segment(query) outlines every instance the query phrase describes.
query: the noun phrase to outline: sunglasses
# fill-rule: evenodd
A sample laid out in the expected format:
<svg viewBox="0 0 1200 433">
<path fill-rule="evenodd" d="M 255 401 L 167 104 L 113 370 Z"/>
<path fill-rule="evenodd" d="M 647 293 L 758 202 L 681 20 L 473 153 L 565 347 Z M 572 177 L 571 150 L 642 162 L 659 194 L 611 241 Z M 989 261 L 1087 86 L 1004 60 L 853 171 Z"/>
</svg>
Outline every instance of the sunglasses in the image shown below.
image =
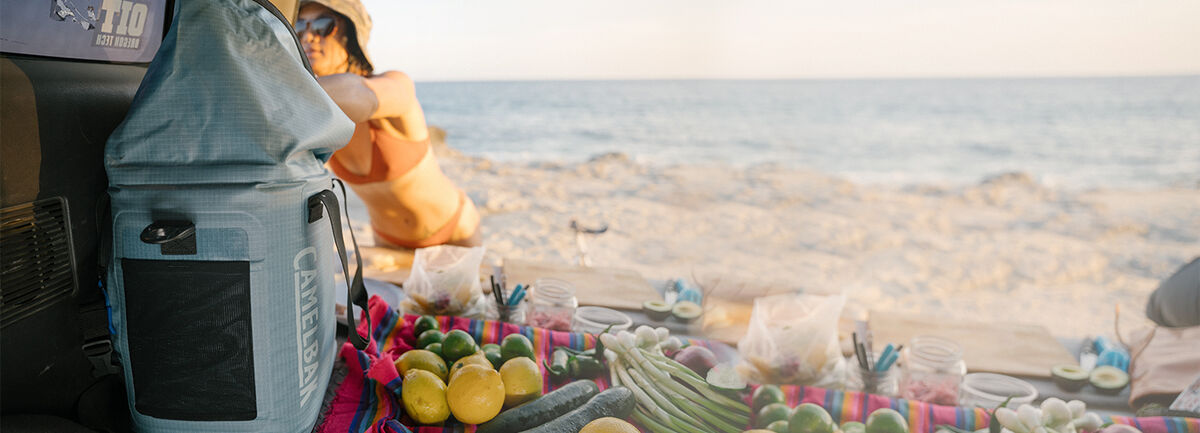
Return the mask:
<svg viewBox="0 0 1200 433">
<path fill-rule="evenodd" d="M 301 19 L 297 20 L 294 27 L 297 35 L 301 35 L 306 32 L 311 32 L 318 36 L 325 37 L 329 36 L 336 28 L 336 20 L 332 17 L 327 15 L 323 15 L 314 19 Z"/>
</svg>

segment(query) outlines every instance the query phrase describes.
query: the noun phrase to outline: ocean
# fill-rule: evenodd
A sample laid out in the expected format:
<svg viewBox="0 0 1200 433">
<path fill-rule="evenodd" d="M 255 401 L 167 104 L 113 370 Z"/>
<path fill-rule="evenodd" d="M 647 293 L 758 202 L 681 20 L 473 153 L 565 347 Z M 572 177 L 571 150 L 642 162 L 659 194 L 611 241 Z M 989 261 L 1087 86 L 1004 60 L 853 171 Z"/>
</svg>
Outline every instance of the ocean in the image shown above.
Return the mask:
<svg viewBox="0 0 1200 433">
<path fill-rule="evenodd" d="M 1069 189 L 1195 187 L 1200 184 L 1200 76 L 1170 77 L 997 79 L 773 80 L 418 82 L 417 92 L 429 123 L 446 129 L 448 145 L 466 153 L 499 161 L 585 161 L 601 153 L 620 152 L 643 164 L 662 165 L 723 163 L 741 167 L 768 164 L 823 171 L 865 184 L 969 184 L 994 174 L 1021 171 L 1047 185 Z"/>
</svg>

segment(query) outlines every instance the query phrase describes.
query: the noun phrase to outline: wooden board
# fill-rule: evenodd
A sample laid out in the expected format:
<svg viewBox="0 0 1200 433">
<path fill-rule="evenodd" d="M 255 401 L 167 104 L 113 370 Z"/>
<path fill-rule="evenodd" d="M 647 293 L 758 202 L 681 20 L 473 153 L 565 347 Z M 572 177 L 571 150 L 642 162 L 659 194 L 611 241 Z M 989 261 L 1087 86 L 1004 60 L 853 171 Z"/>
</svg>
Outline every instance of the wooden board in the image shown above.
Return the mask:
<svg viewBox="0 0 1200 433">
<path fill-rule="evenodd" d="M 700 325 L 699 335 L 708 339 L 722 342 L 736 347 L 739 341 L 745 337 L 753 308 L 753 299 L 734 300 L 715 296 L 706 297 L 704 308 L 704 314 L 699 321 Z M 854 327 L 854 318 L 848 317 L 844 311 L 838 322 L 838 337 L 844 356 L 853 356 L 853 346 L 851 337 Z"/>
<path fill-rule="evenodd" d="M 662 299 L 661 295 L 636 271 L 624 269 L 600 267 L 583 267 L 566 264 L 551 263 L 506 258 L 502 267 L 509 290 L 518 284 L 531 285 L 536 279 L 546 277 L 560 279 L 572 283 L 576 289 L 576 295 L 580 305 L 590 305 L 629 310 L 640 310 L 643 302 L 647 300 Z"/>
<path fill-rule="evenodd" d="M 887 343 L 906 344 L 913 337 L 919 335 L 931 335 L 946 338 L 960 344 L 964 350 L 964 357 L 968 370 L 972 372 L 989 372 L 1026 377 L 1049 378 L 1051 366 L 1058 364 L 1076 362 L 1064 346 L 1051 335 L 1046 328 L 1037 325 L 959 321 L 948 322 L 944 320 L 880 311 L 871 311 L 869 325 L 878 351 Z"/>
<path fill-rule="evenodd" d="M 414 250 L 408 249 L 398 249 L 369 246 L 360 246 L 360 251 L 363 257 L 364 270 L 363 274 L 364 278 L 379 280 L 401 286 L 409 276 L 414 258 Z M 492 274 L 492 268 L 485 260 L 480 266 L 479 274 L 482 282 L 486 282 L 488 277 Z M 484 283 L 481 288 L 486 293 L 490 293 L 490 287 Z"/>
<path fill-rule="evenodd" d="M 410 273 L 414 257 L 414 250 L 393 249 L 389 248 L 360 246 L 360 252 L 363 256 L 364 278 L 376 279 L 398 285 L 402 285 Z"/>
</svg>

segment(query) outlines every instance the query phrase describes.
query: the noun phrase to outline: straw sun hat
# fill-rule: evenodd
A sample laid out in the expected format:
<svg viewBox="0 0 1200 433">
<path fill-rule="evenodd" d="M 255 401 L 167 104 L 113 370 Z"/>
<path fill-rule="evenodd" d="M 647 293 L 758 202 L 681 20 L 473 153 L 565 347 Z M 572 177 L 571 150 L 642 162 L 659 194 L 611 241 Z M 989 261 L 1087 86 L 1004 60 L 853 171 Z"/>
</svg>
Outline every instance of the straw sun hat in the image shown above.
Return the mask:
<svg viewBox="0 0 1200 433">
<path fill-rule="evenodd" d="M 373 63 L 370 58 L 366 48 L 369 38 L 370 31 L 372 27 L 372 21 L 363 4 L 358 0 L 301 0 L 300 5 L 302 7 L 307 4 L 314 3 L 322 5 L 340 14 L 348 19 L 353 25 L 355 32 L 355 40 L 352 40 L 367 65 L 373 67 Z"/>
</svg>

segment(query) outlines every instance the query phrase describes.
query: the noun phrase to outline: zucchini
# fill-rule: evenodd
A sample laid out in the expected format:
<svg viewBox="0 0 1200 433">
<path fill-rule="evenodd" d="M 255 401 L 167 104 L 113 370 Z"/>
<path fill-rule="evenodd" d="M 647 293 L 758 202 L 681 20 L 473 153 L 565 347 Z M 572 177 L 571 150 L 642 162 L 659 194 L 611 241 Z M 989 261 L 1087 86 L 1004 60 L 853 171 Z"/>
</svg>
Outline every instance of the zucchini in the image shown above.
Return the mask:
<svg viewBox="0 0 1200 433">
<path fill-rule="evenodd" d="M 537 399 L 503 412 L 491 420 L 479 426 L 475 433 L 513 433 L 532 428 L 551 421 L 560 416 L 583 405 L 599 392 L 598 386 L 592 380 L 578 380 L 563 386 Z"/>
<path fill-rule="evenodd" d="M 524 432 L 527 433 L 553 433 L 578 432 L 590 422 L 603 417 L 613 417 L 624 419 L 630 415 L 634 407 L 635 400 L 631 391 L 625 387 L 617 386 L 606 390 L 592 398 L 585 404 L 549 422 Z"/>
</svg>

